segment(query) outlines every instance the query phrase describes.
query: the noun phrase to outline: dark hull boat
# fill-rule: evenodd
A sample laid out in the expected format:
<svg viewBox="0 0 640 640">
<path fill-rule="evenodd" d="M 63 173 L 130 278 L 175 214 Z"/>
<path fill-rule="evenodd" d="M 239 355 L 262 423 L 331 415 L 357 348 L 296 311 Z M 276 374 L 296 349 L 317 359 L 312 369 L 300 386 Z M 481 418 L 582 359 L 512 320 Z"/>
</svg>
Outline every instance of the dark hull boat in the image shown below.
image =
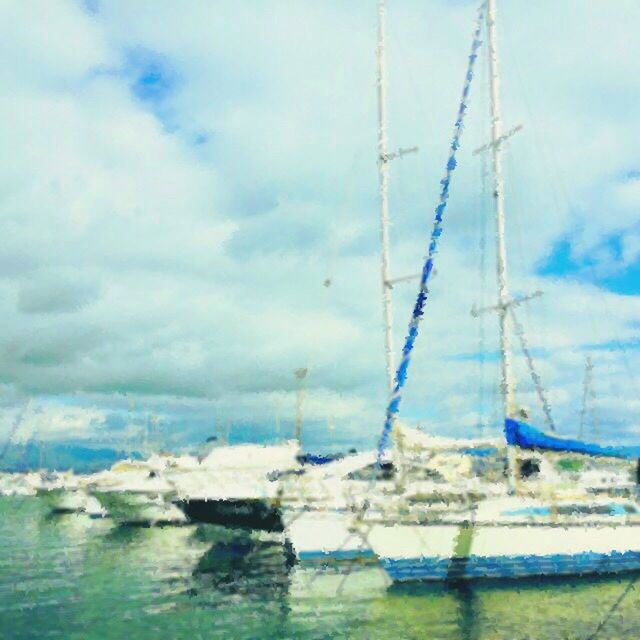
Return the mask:
<svg viewBox="0 0 640 640">
<path fill-rule="evenodd" d="M 185 514 L 191 522 L 221 525 L 246 529 L 262 530 L 272 532 L 282 532 L 284 528 L 279 504 L 261 499 L 202 499 L 177 500 L 177 505 Z"/>
</svg>

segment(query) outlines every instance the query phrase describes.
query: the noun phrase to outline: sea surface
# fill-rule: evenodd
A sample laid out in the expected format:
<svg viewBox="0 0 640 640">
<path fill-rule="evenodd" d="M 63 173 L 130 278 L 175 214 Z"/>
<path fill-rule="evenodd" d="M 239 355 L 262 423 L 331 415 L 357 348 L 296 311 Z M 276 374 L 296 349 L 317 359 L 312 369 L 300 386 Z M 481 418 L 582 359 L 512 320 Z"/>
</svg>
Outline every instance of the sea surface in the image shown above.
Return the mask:
<svg viewBox="0 0 640 640">
<path fill-rule="evenodd" d="M 13 640 L 53 638 L 73 639 L 254 639 L 311 639 L 350 638 L 371 640 L 408 638 L 460 640 L 640 638 L 640 579 L 636 576 L 591 580 L 577 579 L 548 582 L 480 584 L 465 587 L 391 586 L 379 567 L 355 568 L 345 573 L 296 567 L 279 541 L 257 533 L 243 533 L 207 526 L 148 528 L 116 527 L 107 519 L 94 519 L 81 515 L 50 515 L 44 503 L 36 498 L 0 498 L 0 638 Z"/>
</svg>

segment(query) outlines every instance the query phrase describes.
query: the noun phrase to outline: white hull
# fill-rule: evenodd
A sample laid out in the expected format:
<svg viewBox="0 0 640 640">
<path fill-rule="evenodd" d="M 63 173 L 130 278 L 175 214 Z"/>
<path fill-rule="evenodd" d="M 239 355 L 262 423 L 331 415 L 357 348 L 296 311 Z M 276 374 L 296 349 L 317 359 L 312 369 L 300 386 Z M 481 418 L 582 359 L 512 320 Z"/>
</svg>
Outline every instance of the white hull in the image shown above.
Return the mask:
<svg viewBox="0 0 640 640">
<path fill-rule="evenodd" d="M 299 560 L 305 562 L 375 561 L 376 555 L 370 545 L 368 538 L 372 527 L 381 522 L 397 522 L 400 518 L 405 522 L 416 523 L 422 521 L 425 517 L 436 518 L 445 514 L 466 512 L 469 502 L 467 489 L 481 495 L 486 495 L 492 488 L 476 483 L 464 490 L 451 485 L 426 481 L 408 482 L 400 494 L 391 481 L 377 481 L 373 492 L 370 482 L 339 477 L 326 479 L 306 487 L 301 483 L 296 501 L 286 494 L 283 500 L 285 507 L 284 522 L 287 536 Z"/>
<path fill-rule="evenodd" d="M 219 471 L 212 469 L 205 469 L 181 475 L 175 474 L 168 476 L 173 488 L 176 502 L 190 521 L 250 529 L 277 531 L 282 531 L 282 520 L 280 514 L 280 482 L 276 479 L 270 479 L 265 469 L 241 468 L 235 471 L 226 468 Z"/>
<path fill-rule="evenodd" d="M 375 560 L 375 556 L 364 536 L 353 526 L 354 520 L 354 514 L 350 512 L 334 511 L 328 511 L 288 512 L 285 517 L 285 525 L 286 535 L 293 548 L 299 562 L 322 563 L 361 560 Z"/>
<path fill-rule="evenodd" d="M 555 517 L 548 514 L 524 517 L 519 511 L 517 516 L 497 518 L 493 521 L 481 518 L 473 524 L 463 521 L 415 525 L 375 525 L 368 536 L 371 546 L 393 581 L 425 580 L 430 581 L 598 574 L 640 570 L 640 522 L 635 514 L 630 518 L 624 513 Z"/>
<path fill-rule="evenodd" d="M 149 493 L 118 490 L 108 490 L 95 490 L 94 495 L 115 521 L 122 524 L 154 525 L 159 524 L 180 524 L 188 522 L 185 514 L 175 505 L 159 493 Z"/>
</svg>

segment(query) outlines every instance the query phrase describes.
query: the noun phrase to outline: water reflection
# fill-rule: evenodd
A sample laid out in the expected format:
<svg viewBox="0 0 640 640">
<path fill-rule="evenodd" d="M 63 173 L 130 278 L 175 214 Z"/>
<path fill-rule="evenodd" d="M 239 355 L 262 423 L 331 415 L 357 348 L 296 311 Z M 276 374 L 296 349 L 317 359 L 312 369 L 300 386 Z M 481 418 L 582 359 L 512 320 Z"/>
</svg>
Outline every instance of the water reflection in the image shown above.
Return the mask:
<svg viewBox="0 0 640 640">
<path fill-rule="evenodd" d="M 209 525 L 155 528 L 115 527 L 110 521 L 69 514 L 50 518 L 37 499 L 0 499 L 0 633 L 15 640 L 42 638 L 124 638 L 138 640 L 153 635 L 159 639 L 193 638 L 346 638 L 374 640 L 430 637 L 448 640 L 553 639 L 587 640 L 601 624 L 597 638 L 637 638 L 640 622 L 639 591 L 634 577 L 479 583 L 448 587 L 410 584 L 393 586 L 379 567 L 353 567 L 351 571 L 309 568 L 293 564 L 280 540 Z"/>
<path fill-rule="evenodd" d="M 424 628 L 432 622 L 424 603 L 450 598 L 456 602 L 456 630 L 451 629 L 449 637 L 464 640 L 478 640 L 490 638 L 592 638 L 596 628 L 602 627 L 598 637 L 607 638 L 637 637 L 637 631 L 640 627 L 640 613 L 638 609 L 638 595 L 633 586 L 638 577 L 626 575 L 618 577 L 558 578 L 553 579 L 479 582 L 441 588 L 424 585 L 395 585 L 390 588 L 384 601 L 384 609 L 389 610 L 395 607 L 406 612 L 414 611 L 414 625 Z M 618 602 L 618 608 L 612 609 Z"/>
<path fill-rule="evenodd" d="M 264 540 L 254 533 L 229 531 L 221 528 L 207 529 L 203 527 L 199 533 L 210 541 L 210 546 L 200 558 L 193 572 L 191 595 L 198 598 L 200 604 L 206 606 L 219 606 L 226 600 L 231 599 L 235 604 L 240 597 L 255 600 L 267 600 L 281 604 L 285 602 L 289 586 L 289 576 L 292 565 L 292 557 L 280 540 Z"/>
<path fill-rule="evenodd" d="M 482 640 L 510 638 L 540 638 L 554 640 L 558 638 L 587 639 L 601 626 L 597 638 L 617 638 L 638 637 L 640 618 L 638 603 L 640 592 L 640 576 L 559 579 L 545 580 L 464 583 L 459 585 L 419 584 L 387 585 L 376 568 L 355 569 L 345 578 L 343 573 L 295 567 L 290 590 L 291 620 L 300 625 L 320 616 L 323 629 L 352 638 L 417 638 L 431 637 L 452 640 Z M 636 591 L 634 580 L 639 580 Z"/>
<path fill-rule="evenodd" d="M 186 586 L 190 582 L 192 574 L 200 559 L 207 549 L 209 545 L 197 537 L 195 526 L 133 527 L 120 525 L 113 528 L 104 538 L 104 542 L 114 550 L 115 554 L 114 570 L 121 575 L 135 574 L 135 580 L 145 580 L 160 587 L 178 582 Z"/>
<path fill-rule="evenodd" d="M 48 512 L 42 515 L 41 522 L 42 526 L 56 528 L 62 536 L 66 538 L 70 544 L 84 544 L 93 536 L 106 533 L 113 528 L 113 524 L 110 519 L 104 518 L 95 518 L 83 513 L 58 513 Z"/>
</svg>

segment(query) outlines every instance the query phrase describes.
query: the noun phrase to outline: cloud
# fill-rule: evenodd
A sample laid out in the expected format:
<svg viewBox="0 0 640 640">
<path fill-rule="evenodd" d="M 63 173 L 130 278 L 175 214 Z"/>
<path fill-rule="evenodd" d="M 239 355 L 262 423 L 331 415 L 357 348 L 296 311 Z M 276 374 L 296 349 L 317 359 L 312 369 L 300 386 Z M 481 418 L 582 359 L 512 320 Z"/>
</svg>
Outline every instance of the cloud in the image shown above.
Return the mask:
<svg viewBox="0 0 640 640">
<path fill-rule="evenodd" d="M 30 402 L 23 406 L 3 412 L 0 417 L 2 424 L 3 430 L 8 430 L 10 424 L 18 419 L 19 427 L 14 437 L 14 442 L 25 443 L 31 440 L 51 440 L 73 438 L 85 439 L 93 436 L 104 424 L 105 416 L 103 412 L 96 408 L 37 404 Z"/>
<path fill-rule="evenodd" d="M 68 313 L 74 312 L 97 300 L 100 295 L 100 285 L 85 276 L 74 271 L 66 272 L 62 270 L 50 269 L 41 274 L 35 273 L 22 284 L 18 291 L 17 307 L 20 312 L 27 314 Z"/>
<path fill-rule="evenodd" d="M 133 437 L 151 410 L 162 416 L 163 436 L 177 446 L 201 439 L 217 420 L 235 424 L 244 438 L 273 436 L 278 405 L 291 417 L 295 393 L 294 368 L 308 366 L 307 412 L 313 439 L 374 441 L 380 428 L 385 397 L 379 282 L 376 155 L 375 12 L 367 3 L 256 2 L 252 4 L 115 2 L 64 2 L 42 8 L 20 2 L 3 3 L 0 40 L 0 128 L 9 159 L 0 169 L 0 313 L 0 381 L 14 390 L 4 409 L 10 413 L 27 395 L 61 407 L 50 436 Z M 578 2 L 533 4 L 518 0 L 499 7 L 504 126 L 526 125 L 506 146 L 505 165 L 510 280 L 513 291 L 546 291 L 520 312 L 558 419 L 571 432 L 579 413 L 584 356 L 594 354 L 604 426 L 618 435 L 632 422 L 634 386 L 627 372 L 637 367 L 638 288 L 629 285 L 624 296 L 612 292 L 611 274 L 632 274 L 638 257 L 636 149 L 640 128 L 633 106 L 640 87 L 638 40 L 628 32 L 637 4 L 623 1 L 618 9 Z M 497 339 L 495 316 L 471 319 L 470 306 L 494 303 L 491 199 L 482 197 L 481 159 L 470 154 L 488 138 L 486 67 L 480 63 L 430 298 L 402 411 L 436 431 L 468 433 L 476 422 L 482 378 L 485 420 L 499 421 L 496 362 L 455 356 L 495 351 Z M 420 146 L 419 153 L 394 162 L 391 169 L 393 275 L 419 272 L 462 82 L 475 10 L 474 2 L 408 2 L 388 7 L 389 147 Z M 416 290 L 413 281 L 394 286 L 395 344 L 399 350 Z M 523 402 L 535 405 L 534 389 L 520 357 L 517 370 Z M 478 249 L 482 232 L 487 248 L 483 277 Z M 130 420 L 126 397 L 139 404 Z M 554 250 L 560 242 L 567 250 L 563 261 Z M 71 404 L 79 415 L 62 419 Z M 608 47 L 600 46 L 606 23 Z"/>
</svg>

